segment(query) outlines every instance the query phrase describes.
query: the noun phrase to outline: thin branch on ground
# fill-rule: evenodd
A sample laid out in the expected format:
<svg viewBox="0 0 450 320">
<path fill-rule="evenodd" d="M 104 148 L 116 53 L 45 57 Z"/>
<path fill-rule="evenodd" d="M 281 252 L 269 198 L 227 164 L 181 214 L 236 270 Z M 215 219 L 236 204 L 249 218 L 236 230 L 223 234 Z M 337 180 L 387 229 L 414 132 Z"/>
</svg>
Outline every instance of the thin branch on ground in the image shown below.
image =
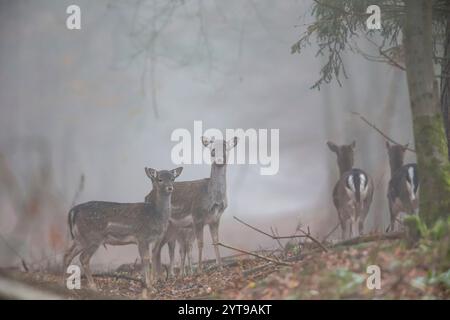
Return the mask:
<svg viewBox="0 0 450 320">
<path fill-rule="evenodd" d="M 276 264 L 279 265 L 289 266 L 293 266 L 293 264 L 277 260 L 263 256 L 256 254 L 252 252 L 237 248 L 224 244 L 220 242 L 218 242 L 213 245 L 217 245 L 233 250 L 250 255 Z"/>
<path fill-rule="evenodd" d="M 337 243 L 333 245 L 333 247 L 342 246 L 346 246 L 358 244 L 375 241 L 384 240 L 391 240 L 402 239 L 405 235 L 405 233 L 401 231 L 397 231 L 399 232 L 393 232 L 385 234 L 376 234 L 360 236 L 355 238 L 345 240 Z"/>
<path fill-rule="evenodd" d="M 280 239 L 277 238 L 275 239 L 281 250 L 284 252 L 285 249 L 280 240 Z M 278 237 L 279 235 L 278 230 L 276 230 L 272 227 L 270 227 L 271 229 L 272 234 L 274 237 Z"/>
<path fill-rule="evenodd" d="M 137 282 L 141 284 L 141 285 L 145 285 L 144 284 L 143 280 L 136 278 L 120 274 L 110 273 L 102 273 L 98 274 L 94 274 L 91 276 L 95 277 L 100 278 L 107 278 L 122 279 Z M 83 275 L 82 278 L 85 278 Z"/>
<path fill-rule="evenodd" d="M 306 237 L 318 245 L 324 252 L 328 252 L 328 249 L 319 241 L 313 237 L 309 234 L 309 227 L 308 229 L 308 233 L 307 233 L 301 229 L 298 230 L 303 233 Z"/>
<path fill-rule="evenodd" d="M 334 228 L 322 239 L 322 243 L 324 243 L 328 238 L 330 236 L 337 230 L 340 224 L 339 221 Z"/>
<path fill-rule="evenodd" d="M 0 239 L 5 243 L 6 247 L 12 251 L 21 261 L 21 264 L 25 271 L 28 272 L 29 272 L 29 269 L 25 260 L 22 256 L 14 247 L 9 244 L 5 237 L 3 237 L 0 233 Z"/>
<path fill-rule="evenodd" d="M 275 240 L 278 239 L 284 239 L 303 238 L 307 238 L 311 240 L 315 243 L 317 244 L 326 252 L 328 251 L 318 240 L 313 237 L 308 233 L 300 229 L 297 230 L 303 233 L 303 235 L 282 236 L 274 236 L 259 229 L 243 221 L 235 216 L 233 216 L 234 219 L 252 229 L 269 237 Z"/>
</svg>

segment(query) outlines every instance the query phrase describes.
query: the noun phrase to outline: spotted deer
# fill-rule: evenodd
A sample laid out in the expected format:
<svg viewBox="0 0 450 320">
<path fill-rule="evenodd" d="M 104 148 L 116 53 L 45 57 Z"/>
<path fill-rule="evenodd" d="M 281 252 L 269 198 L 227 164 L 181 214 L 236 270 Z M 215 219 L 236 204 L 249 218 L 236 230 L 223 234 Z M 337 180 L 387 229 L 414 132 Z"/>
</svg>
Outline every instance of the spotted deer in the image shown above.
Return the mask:
<svg viewBox="0 0 450 320">
<path fill-rule="evenodd" d="M 180 167 L 170 171 L 165 170 L 159 171 L 149 168 L 145 168 L 146 174 L 152 181 L 154 191 L 148 203 L 121 203 L 97 201 L 86 202 L 73 207 L 69 212 L 68 219 L 69 229 L 73 240 L 72 244 L 65 254 L 63 263 L 64 271 L 76 256 L 80 254 L 80 262 L 87 279 L 90 288 L 95 290 L 96 286 L 92 276 L 89 264 L 91 258 L 101 245 L 119 245 L 136 244 L 141 258 L 146 288 L 151 286 L 149 243 L 158 243 L 168 228 L 171 211 L 171 199 L 174 187 L 174 181 L 181 173 L 184 168 Z"/>
<path fill-rule="evenodd" d="M 220 269 L 222 264 L 218 245 L 219 237 L 219 226 L 221 216 L 227 207 L 226 178 L 227 159 L 230 150 L 235 147 L 238 141 L 237 137 L 227 141 L 212 138 L 202 137 L 202 144 L 209 149 L 212 162 L 211 167 L 211 173 L 209 178 L 197 180 L 176 182 L 174 185 L 174 191 L 172 201 L 172 218 L 175 220 L 183 219 L 190 215 L 193 221 L 194 231 L 198 249 L 198 270 L 202 272 L 203 233 L 204 226 L 208 224 L 215 251 L 216 261 Z M 163 245 L 168 242 L 168 235 L 166 234 L 162 241 L 155 247 L 153 253 L 156 257 L 158 274 L 161 274 L 161 250 Z M 152 190 L 149 196 L 155 191 Z"/>
<path fill-rule="evenodd" d="M 174 271 L 175 249 L 177 242 L 179 247 L 180 265 L 180 274 L 182 277 L 186 275 L 186 257 L 187 259 L 187 273 L 192 274 L 192 250 L 194 239 L 195 241 L 194 226 L 192 216 L 188 216 L 185 218 L 180 220 L 170 219 L 168 227 L 164 237 L 163 242 L 167 242 L 169 251 L 169 257 L 170 261 L 169 266 L 169 276 L 174 277 Z"/>
<path fill-rule="evenodd" d="M 327 142 L 329 149 L 337 155 L 337 161 L 340 173 L 340 177 L 333 190 L 333 201 L 337 211 L 342 233 L 341 234 L 342 239 L 345 239 L 347 230 L 349 231 L 348 236 L 350 237 L 355 236 L 358 229 L 359 235 L 363 234 L 364 222 L 369 211 L 373 196 L 373 192 L 374 188 L 372 179 L 367 173 L 360 169 L 353 168 L 354 160 L 354 151 L 356 144 L 355 140 L 351 144 L 338 146 L 332 142 Z"/>
<path fill-rule="evenodd" d="M 418 196 L 419 178 L 416 164 L 412 163 L 404 165 L 404 155 L 408 147 L 408 144 L 402 145 L 395 144 L 391 145 L 386 140 L 386 147 L 388 151 L 389 160 L 391 172 L 391 178 L 389 182 L 387 195 L 390 214 L 390 224 L 386 231 L 394 231 L 400 213 L 413 214 L 417 213 L 418 207 Z"/>
</svg>

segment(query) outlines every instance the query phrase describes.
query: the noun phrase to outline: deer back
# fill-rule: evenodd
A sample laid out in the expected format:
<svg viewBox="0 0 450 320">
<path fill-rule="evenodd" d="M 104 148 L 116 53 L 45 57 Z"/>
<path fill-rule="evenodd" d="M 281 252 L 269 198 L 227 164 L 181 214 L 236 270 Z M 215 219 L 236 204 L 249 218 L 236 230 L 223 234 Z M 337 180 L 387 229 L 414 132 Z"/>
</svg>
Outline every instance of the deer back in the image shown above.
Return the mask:
<svg viewBox="0 0 450 320">
<path fill-rule="evenodd" d="M 161 233 L 160 230 L 167 228 L 168 220 L 163 217 L 163 213 L 156 211 L 152 203 L 121 203 L 97 201 L 92 201 L 75 206 L 71 211 L 71 218 L 69 225 L 76 240 L 89 244 L 100 243 L 119 244 L 136 243 L 139 239 L 153 238 Z"/>
<path fill-rule="evenodd" d="M 395 171 L 389 183 L 388 194 L 388 198 L 394 201 L 397 199 L 399 199 L 403 205 L 409 206 L 412 202 L 416 201 L 417 197 L 418 190 L 419 184 L 419 178 L 416 164 L 407 164 Z"/>
<path fill-rule="evenodd" d="M 362 170 L 354 168 L 344 173 L 338 181 L 335 186 L 333 192 L 333 201 L 337 209 L 343 208 L 347 205 L 355 205 L 357 206 L 364 203 L 371 202 L 373 194 L 373 182 L 370 176 Z"/>
</svg>

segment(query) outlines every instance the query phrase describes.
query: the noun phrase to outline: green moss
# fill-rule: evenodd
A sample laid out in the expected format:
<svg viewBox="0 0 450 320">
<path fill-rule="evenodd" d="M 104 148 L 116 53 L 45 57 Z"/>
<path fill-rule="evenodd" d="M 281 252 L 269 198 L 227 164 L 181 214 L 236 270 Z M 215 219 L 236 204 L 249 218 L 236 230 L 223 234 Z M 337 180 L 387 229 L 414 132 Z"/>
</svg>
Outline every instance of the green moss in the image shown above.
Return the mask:
<svg viewBox="0 0 450 320">
<path fill-rule="evenodd" d="M 423 116 L 415 117 L 414 122 L 414 131 L 416 146 L 419 173 L 421 182 L 420 195 L 420 214 L 428 225 L 431 225 L 441 217 L 447 217 L 450 212 L 450 165 L 447 158 L 447 144 L 445 132 L 441 115 L 434 116 Z"/>
</svg>

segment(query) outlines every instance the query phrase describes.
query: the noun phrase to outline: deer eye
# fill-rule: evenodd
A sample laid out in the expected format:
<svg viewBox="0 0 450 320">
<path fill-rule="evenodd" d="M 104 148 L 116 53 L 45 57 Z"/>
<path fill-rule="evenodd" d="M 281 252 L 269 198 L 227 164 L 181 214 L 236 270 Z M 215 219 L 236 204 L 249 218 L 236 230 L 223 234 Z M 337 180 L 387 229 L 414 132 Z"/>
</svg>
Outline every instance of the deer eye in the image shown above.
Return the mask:
<svg viewBox="0 0 450 320">
<path fill-rule="evenodd" d="M 157 180 L 160 182 L 164 182 L 163 181 L 161 178 Z"/>
<path fill-rule="evenodd" d="M 215 150 L 214 148 L 211 152 L 211 154 L 214 158 L 215 154 Z"/>
</svg>

